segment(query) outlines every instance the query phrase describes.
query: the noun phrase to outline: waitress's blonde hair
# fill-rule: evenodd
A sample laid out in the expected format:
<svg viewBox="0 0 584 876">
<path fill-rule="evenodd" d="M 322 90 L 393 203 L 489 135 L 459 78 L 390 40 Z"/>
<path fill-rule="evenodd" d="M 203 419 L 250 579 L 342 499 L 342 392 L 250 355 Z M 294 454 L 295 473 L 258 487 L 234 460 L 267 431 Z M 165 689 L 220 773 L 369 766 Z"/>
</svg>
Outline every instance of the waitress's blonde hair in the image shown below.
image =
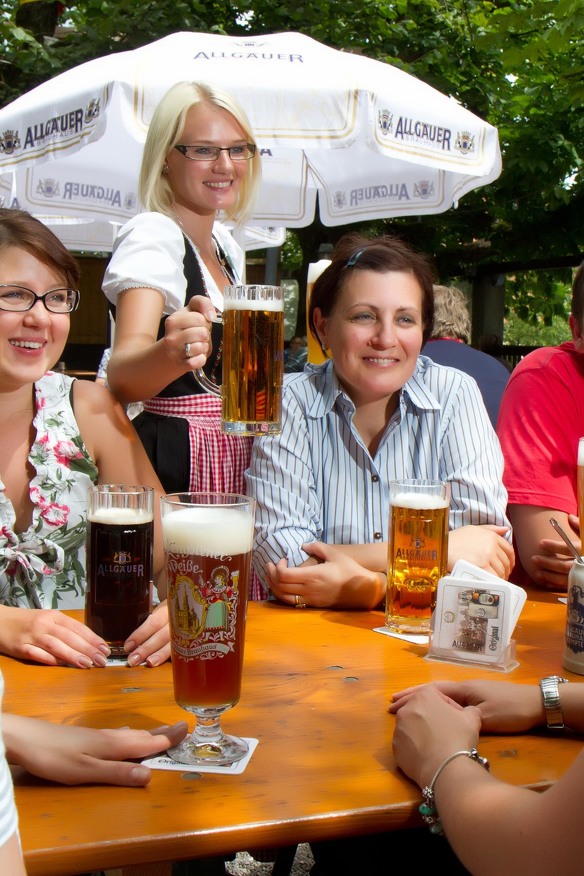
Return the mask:
<svg viewBox="0 0 584 876">
<path fill-rule="evenodd" d="M 156 107 L 149 128 L 145 143 L 139 178 L 139 192 L 143 207 L 147 210 L 161 213 L 172 217 L 175 198 L 167 176 L 163 171 L 167 156 L 176 145 L 180 143 L 189 109 L 200 104 L 210 104 L 231 114 L 243 131 L 247 142 L 254 144 L 255 142 L 246 113 L 236 100 L 226 93 L 205 83 L 191 82 L 180 82 L 171 87 Z M 240 188 L 236 202 L 226 216 L 238 226 L 244 225 L 252 211 L 261 176 L 260 152 L 256 150 L 255 156 L 246 162 L 247 172 Z"/>
</svg>

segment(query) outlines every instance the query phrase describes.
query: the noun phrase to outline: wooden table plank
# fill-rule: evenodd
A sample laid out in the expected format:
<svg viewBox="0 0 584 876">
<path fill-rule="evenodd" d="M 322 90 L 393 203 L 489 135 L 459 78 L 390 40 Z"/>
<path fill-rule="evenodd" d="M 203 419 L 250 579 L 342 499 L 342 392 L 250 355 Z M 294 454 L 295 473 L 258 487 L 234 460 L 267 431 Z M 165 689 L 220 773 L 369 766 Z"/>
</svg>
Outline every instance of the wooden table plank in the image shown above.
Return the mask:
<svg viewBox="0 0 584 876">
<path fill-rule="evenodd" d="M 537 594 L 527 602 L 516 630 L 519 667 L 510 673 L 425 660 L 426 646 L 413 645 L 371 631 L 383 623 L 383 613 L 297 610 L 271 603 L 249 605 L 242 701 L 223 718 L 226 730 L 260 740 L 244 775 L 235 776 L 156 771 L 147 789 L 107 787 L 60 787 L 20 773 L 15 780 L 21 833 L 29 876 L 67 876 L 84 871 L 217 855 L 252 848 L 283 845 L 418 825 L 419 790 L 396 769 L 390 749 L 394 718 L 386 713 L 391 693 L 407 685 L 435 679 L 487 678 L 531 683 L 548 674 L 566 674 L 561 665 L 565 609 L 553 594 Z M 111 727 L 129 725 L 146 728 L 183 719 L 186 714 L 174 703 L 170 663 L 155 669 L 106 668 L 86 671 L 26 664 L 0 657 L 6 685 L 5 709 L 59 722 Z M 512 783 L 543 788 L 560 776 L 581 749 L 580 739 L 540 734 L 483 738 L 480 751 L 490 757 L 492 773 Z"/>
</svg>

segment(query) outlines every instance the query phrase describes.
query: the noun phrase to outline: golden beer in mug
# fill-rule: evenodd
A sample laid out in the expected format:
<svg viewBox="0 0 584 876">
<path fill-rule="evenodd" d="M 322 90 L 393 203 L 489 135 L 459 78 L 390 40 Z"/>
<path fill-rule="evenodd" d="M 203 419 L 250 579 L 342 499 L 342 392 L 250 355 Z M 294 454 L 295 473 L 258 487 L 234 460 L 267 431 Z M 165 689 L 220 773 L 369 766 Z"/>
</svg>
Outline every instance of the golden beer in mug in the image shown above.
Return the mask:
<svg viewBox="0 0 584 876">
<path fill-rule="evenodd" d="M 283 376 L 283 356 L 278 355 L 283 346 L 283 301 L 226 301 L 223 319 L 223 393 L 222 418 L 225 430 L 241 434 L 241 423 L 254 433 L 272 433 L 281 429 L 281 415 Z"/>
<path fill-rule="evenodd" d="M 222 398 L 222 431 L 227 434 L 239 435 L 274 434 L 281 431 L 283 378 L 284 326 L 283 289 L 278 286 L 256 285 L 225 286 L 224 293 L 222 370 L 222 384 L 219 388 L 200 370 L 195 372 L 196 379 L 207 390 Z"/>
<path fill-rule="evenodd" d="M 437 581 L 446 574 L 448 542 L 449 506 L 446 483 L 441 481 L 411 479 L 390 482 L 390 519 L 389 523 L 386 610 L 386 626 L 394 632 L 426 634 L 430 632 L 430 620 L 436 604 Z"/>
</svg>

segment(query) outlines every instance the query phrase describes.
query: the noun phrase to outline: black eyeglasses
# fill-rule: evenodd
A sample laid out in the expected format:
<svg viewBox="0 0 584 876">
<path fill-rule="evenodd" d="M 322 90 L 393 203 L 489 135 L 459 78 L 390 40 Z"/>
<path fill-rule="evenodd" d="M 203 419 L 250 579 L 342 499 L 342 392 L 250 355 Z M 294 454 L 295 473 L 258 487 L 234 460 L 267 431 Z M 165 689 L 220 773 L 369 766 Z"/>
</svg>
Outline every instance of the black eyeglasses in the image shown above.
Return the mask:
<svg viewBox="0 0 584 876">
<path fill-rule="evenodd" d="M 248 144 L 226 147 L 176 144 L 174 148 L 176 149 L 189 160 L 202 161 L 215 161 L 219 158 L 221 151 L 227 151 L 232 161 L 249 160 L 256 154 L 256 144 L 246 143 Z"/>
<path fill-rule="evenodd" d="M 15 312 L 24 312 L 33 308 L 37 301 L 42 301 L 45 308 L 51 313 L 71 313 L 77 308 L 80 295 L 79 291 L 67 288 L 58 288 L 47 292 L 43 295 L 38 295 L 31 290 L 21 286 L 6 284 L 0 284 L 0 310 Z"/>
</svg>

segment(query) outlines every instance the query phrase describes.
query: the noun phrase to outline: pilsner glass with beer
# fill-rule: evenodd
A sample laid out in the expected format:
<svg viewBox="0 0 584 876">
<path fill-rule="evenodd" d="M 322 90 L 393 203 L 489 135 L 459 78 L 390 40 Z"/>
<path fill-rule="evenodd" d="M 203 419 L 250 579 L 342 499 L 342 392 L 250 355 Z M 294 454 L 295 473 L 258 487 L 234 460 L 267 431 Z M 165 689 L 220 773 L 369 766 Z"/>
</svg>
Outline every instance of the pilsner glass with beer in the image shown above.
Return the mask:
<svg viewBox="0 0 584 876">
<path fill-rule="evenodd" d="M 222 386 L 218 387 L 200 369 L 194 372 L 196 379 L 206 390 L 222 397 L 222 431 L 227 434 L 241 435 L 274 434 L 281 431 L 283 374 L 284 330 L 283 287 L 260 285 L 233 285 L 224 288 L 222 372 Z"/>
<path fill-rule="evenodd" d="M 154 491 L 151 487 L 132 485 L 98 484 L 88 490 L 87 537 L 86 551 L 87 561 L 87 582 L 85 612 L 85 624 L 110 645 L 112 657 L 125 657 L 124 644 L 130 634 L 147 619 L 151 609 L 153 563 Z"/>
<path fill-rule="evenodd" d="M 202 765 L 225 765 L 242 759 L 248 752 L 247 742 L 239 737 L 225 735 L 220 725 L 221 715 L 237 703 L 241 692 L 247 601 L 250 575 L 255 501 L 246 496 L 220 493 L 167 494 L 162 500 L 162 527 L 166 566 L 174 693 L 176 703 L 197 717 L 193 734 L 167 753 L 179 763 Z"/>
<path fill-rule="evenodd" d="M 425 479 L 406 479 L 390 482 L 390 510 L 386 607 L 386 625 L 392 632 L 429 634 L 431 616 L 436 604 L 436 592 L 439 579 L 445 575 L 447 563 L 449 512 L 448 486 L 444 481 Z"/>
</svg>

